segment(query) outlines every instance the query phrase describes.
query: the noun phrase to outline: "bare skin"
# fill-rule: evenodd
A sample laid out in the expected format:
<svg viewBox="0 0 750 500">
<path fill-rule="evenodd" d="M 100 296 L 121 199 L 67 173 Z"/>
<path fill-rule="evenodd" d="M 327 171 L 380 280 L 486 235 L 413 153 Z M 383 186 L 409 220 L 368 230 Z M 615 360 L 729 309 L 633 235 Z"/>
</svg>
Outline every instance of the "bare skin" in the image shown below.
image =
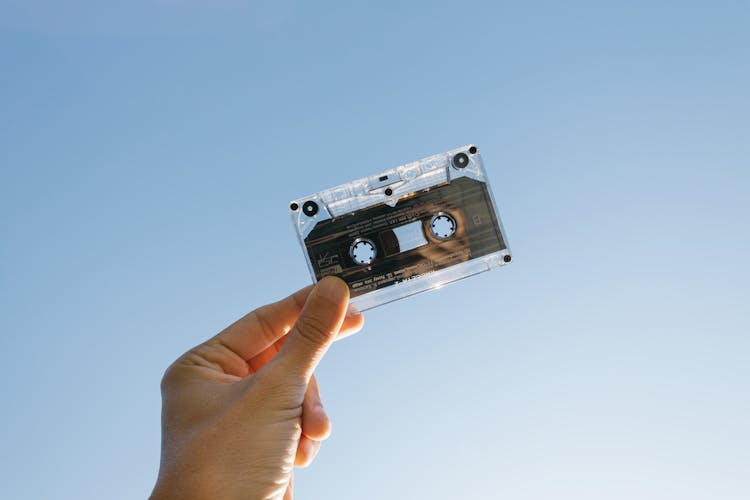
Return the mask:
<svg viewBox="0 0 750 500">
<path fill-rule="evenodd" d="M 329 277 L 282 300 L 251 312 L 209 340 L 185 353 L 168 368 L 162 380 L 162 454 L 159 475 L 151 499 L 156 500 L 179 499 L 268 499 L 291 500 L 293 496 L 293 468 L 307 466 L 313 461 L 324 439 L 330 434 L 330 421 L 324 410 L 313 372 L 333 341 L 360 330 L 364 320 L 362 315 L 346 315 L 349 294 L 347 285 L 337 278 Z"/>
</svg>

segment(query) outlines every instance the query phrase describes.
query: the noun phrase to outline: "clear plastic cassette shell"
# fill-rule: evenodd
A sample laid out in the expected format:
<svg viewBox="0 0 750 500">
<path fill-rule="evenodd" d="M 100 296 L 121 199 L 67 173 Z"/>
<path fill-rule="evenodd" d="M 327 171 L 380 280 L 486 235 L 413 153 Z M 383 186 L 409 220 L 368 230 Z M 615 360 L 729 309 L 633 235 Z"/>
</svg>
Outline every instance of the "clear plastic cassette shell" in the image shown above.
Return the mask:
<svg viewBox="0 0 750 500">
<path fill-rule="evenodd" d="M 512 257 L 477 146 L 470 145 L 428 157 L 290 202 L 291 217 L 314 283 L 328 275 L 338 276 L 350 286 L 350 306 L 362 311 L 510 263 Z"/>
</svg>

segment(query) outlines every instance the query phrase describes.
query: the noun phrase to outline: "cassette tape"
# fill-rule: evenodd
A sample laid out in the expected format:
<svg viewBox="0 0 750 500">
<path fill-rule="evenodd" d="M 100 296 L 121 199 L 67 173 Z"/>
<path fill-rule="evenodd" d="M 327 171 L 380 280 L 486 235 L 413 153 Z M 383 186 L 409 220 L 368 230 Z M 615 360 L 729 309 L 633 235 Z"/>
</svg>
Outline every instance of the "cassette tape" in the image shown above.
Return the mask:
<svg viewBox="0 0 750 500">
<path fill-rule="evenodd" d="M 497 212 L 480 153 L 476 146 L 470 145 L 397 167 L 376 175 L 351 182 L 290 202 L 292 220 L 314 281 L 329 275 L 338 276 L 350 286 L 351 306 L 362 311 L 510 263 L 512 259 L 503 228 Z"/>
</svg>

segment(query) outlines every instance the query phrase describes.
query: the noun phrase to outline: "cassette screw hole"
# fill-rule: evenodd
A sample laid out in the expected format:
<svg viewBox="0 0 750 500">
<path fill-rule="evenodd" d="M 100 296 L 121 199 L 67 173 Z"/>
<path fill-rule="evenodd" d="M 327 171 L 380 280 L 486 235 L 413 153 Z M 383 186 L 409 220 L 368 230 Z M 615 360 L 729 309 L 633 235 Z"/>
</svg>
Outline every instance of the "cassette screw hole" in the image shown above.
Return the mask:
<svg viewBox="0 0 750 500">
<path fill-rule="evenodd" d="M 386 196 L 390 196 L 394 193 L 393 192 L 391 188 L 386 188 L 385 190 L 385 194 Z"/>
<path fill-rule="evenodd" d="M 477 152 L 477 148 L 475 146 L 471 146 L 469 149 L 470 154 L 475 154 Z"/>
<path fill-rule="evenodd" d="M 464 153 L 457 153 L 453 158 L 452 162 L 454 167 L 459 169 L 463 169 L 469 164 L 469 160 L 468 156 Z"/>
<path fill-rule="evenodd" d="M 511 255 L 505 255 L 503 258 L 504 262 L 507 263 L 511 262 L 512 258 Z"/>
<path fill-rule="evenodd" d="M 290 205 L 290 209 L 293 211 L 297 211 L 299 207 L 300 206 L 296 203 L 291 203 Z"/>
<path fill-rule="evenodd" d="M 433 235 L 439 239 L 443 240 L 452 237 L 455 233 L 457 228 L 455 219 L 451 216 L 445 213 L 439 213 L 433 217 L 430 223 L 430 229 Z"/>
<path fill-rule="evenodd" d="M 307 201 L 303 204 L 303 211 L 307 216 L 312 217 L 318 213 L 319 208 L 317 203 L 311 200 Z"/>
<path fill-rule="evenodd" d="M 350 248 L 350 255 L 352 259 L 356 264 L 365 265 L 371 264 L 374 260 L 377 254 L 376 248 L 374 244 L 371 240 L 364 238 L 357 238 L 352 244 Z"/>
</svg>

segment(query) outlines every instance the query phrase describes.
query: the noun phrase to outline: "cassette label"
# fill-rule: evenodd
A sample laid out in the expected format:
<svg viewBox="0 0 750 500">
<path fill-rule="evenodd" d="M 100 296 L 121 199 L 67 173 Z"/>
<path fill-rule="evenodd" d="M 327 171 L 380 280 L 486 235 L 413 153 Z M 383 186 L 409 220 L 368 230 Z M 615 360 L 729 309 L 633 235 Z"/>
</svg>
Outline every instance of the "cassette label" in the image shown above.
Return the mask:
<svg viewBox="0 0 750 500">
<path fill-rule="evenodd" d="M 440 155 L 436 155 L 382 174 L 343 185 L 294 202 L 290 205 L 293 221 L 305 253 L 314 281 L 335 274 L 349 284 L 353 305 L 361 311 L 511 262 L 511 255 L 494 204 L 479 153 L 473 145 Z"/>
</svg>

